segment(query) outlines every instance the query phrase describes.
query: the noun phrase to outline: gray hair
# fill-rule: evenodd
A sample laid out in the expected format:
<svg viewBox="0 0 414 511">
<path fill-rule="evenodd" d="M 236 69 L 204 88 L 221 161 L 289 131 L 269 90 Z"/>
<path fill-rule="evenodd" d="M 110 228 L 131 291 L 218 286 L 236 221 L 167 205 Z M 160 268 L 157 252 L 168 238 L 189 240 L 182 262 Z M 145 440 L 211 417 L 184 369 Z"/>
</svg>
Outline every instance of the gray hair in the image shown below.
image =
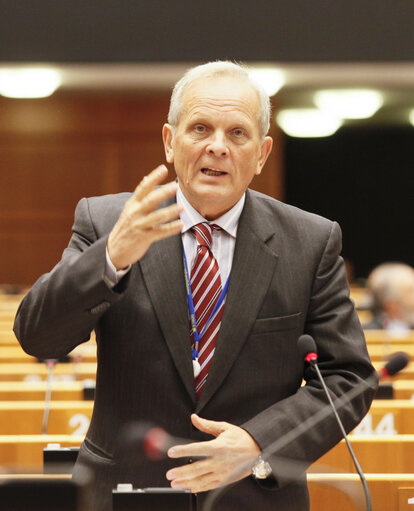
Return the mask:
<svg viewBox="0 0 414 511">
<path fill-rule="evenodd" d="M 270 126 L 271 105 L 269 97 L 262 85 L 252 78 L 249 73 L 247 68 L 235 63 L 228 61 L 216 61 L 200 65 L 189 69 L 175 85 L 171 96 L 170 105 L 168 116 L 168 122 L 174 130 L 178 125 L 182 109 L 182 97 L 185 90 L 188 86 L 196 80 L 202 77 L 207 78 L 219 76 L 227 76 L 234 77 L 246 80 L 257 93 L 260 105 L 259 118 L 259 131 L 262 138 L 267 134 Z"/>
<path fill-rule="evenodd" d="M 367 285 L 373 295 L 374 303 L 374 308 L 381 311 L 387 301 L 400 301 L 401 297 L 401 285 L 408 279 L 414 279 L 414 272 L 413 268 L 406 264 L 398 262 L 387 262 L 381 264 L 375 268 L 370 274 L 367 281 Z"/>
</svg>

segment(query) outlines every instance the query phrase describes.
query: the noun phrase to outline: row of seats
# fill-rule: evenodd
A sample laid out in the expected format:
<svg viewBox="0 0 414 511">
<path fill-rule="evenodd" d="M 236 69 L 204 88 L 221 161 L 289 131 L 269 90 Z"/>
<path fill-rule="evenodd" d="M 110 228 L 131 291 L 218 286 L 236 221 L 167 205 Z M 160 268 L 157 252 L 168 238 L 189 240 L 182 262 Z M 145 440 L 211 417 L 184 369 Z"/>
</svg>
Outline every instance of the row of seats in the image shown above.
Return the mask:
<svg viewBox="0 0 414 511">
<path fill-rule="evenodd" d="M 0 383 L 0 401 L 44 401 L 46 395 L 47 385 L 46 381 L 5 381 Z M 95 381 L 93 379 L 89 380 L 86 379 L 81 381 L 77 380 L 69 381 L 58 381 L 54 380 L 52 384 L 52 391 L 51 395 L 53 401 L 65 401 L 94 400 Z"/>
<path fill-rule="evenodd" d="M 58 363 L 54 370 L 48 429 L 48 434 L 41 435 L 46 390 L 47 366 L 22 352 L 12 331 L 14 311 L 9 300 L 6 309 L 0 299 L 0 467 L 9 474 L 16 472 L 37 473 L 43 470 L 43 450 L 49 444 L 59 444 L 63 447 L 76 448 L 81 444 L 89 424 L 93 402 L 87 400 L 86 390 L 96 374 L 96 345 L 93 335 L 88 343 L 83 344 L 70 363 Z M 394 400 L 375 400 L 369 413 L 362 423 L 349 437 L 361 465 L 366 473 L 375 511 L 405 511 L 410 508 L 409 499 L 414 499 L 414 476 L 411 472 L 411 462 L 414 452 L 414 401 L 410 401 L 414 393 L 414 364 L 410 364 L 393 383 Z M 335 511 L 357 509 L 359 504 L 352 501 L 354 495 L 361 487 L 345 444 L 341 442 L 314 464 L 308 476 L 311 498 L 311 511 L 324 511 L 327 502 L 334 503 Z M 366 333 L 368 348 L 375 366 L 379 369 L 385 356 L 396 351 L 404 351 L 414 356 L 414 335 L 395 337 L 380 331 L 371 331 Z"/>
<path fill-rule="evenodd" d="M 357 474 L 347 474 L 335 473 L 331 474 L 309 473 L 308 478 L 308 484 L 310 493 L 311 511 L 349 511 L 366 509 L 360 481 Z M 365 473 L 372 501 L 372 510 L 377 511 L 411 511 L 414 507 L 414 474 L 375 474 Z"/>
<path fill-rule="evenodd" d="M 0 364 L 0 382 L 25 381 L 43 381 L 47 379 L 48 369 L 44 363 L 33 362 L 35 363 L 12 363 Z M 96 375 L 96 362 L 83 362 L 81 363 L 58 363 L 53 372 L 53 376 L 55 380 L 66 381 L 72 381 L 90 379 L 95 379 Z"/>
<path fill-rule="evenodd" d="M 42 508 L 35 507 L 44 511 L 71 510 L 75 509 L 84 511 L 88 510 L 88 503 L 87 493 L 81 488 L 75 487 L 69 475 L 24 475 L 16 476 L 12 479 L 8 476 L 0 476 L 0 497 L 4 505 L 3 509 L 23 511 L 32 508 L 34 502 L 42 502 Z M 308 477 L 311 501 L 311 511 L 331 511 L 334 506 L 335 511 L 347 511 L 359 509 L 364 509 L 364 498 L 360 490 L 360 483 L 349 473 L 346 477 L 342 474 L 332 474 L 328 477 L 322 474 L 314 475 L 317 477 Z M 372 504 L 374 511 L 410 511 L 413 503 L 413 488 L 414 478 L 410 476 L 399 475 L 391 480 L 386 475 L 368 474 L 367 479 L 371 494 Z M 133 507 L 125 502 L 126 498 L 115 500 L 126 496 L 124 490 L 120 495 L 119 490 L 114 493 L 114 503 L 115 509 L 153 509 L 152 505 L 148 506 L 148 499 L 152 502 L 156 497 L 158 502 L 162 497 L 170 502 L 171 495 L 166 496 L 159 493 L 157 497 L 146 494 L 133 494 Z M 178 508 L 176 503 L 174 509 L 189 509 L 188 504 Z M 218 510 L 221 501 L 216 501 Z M 27 499 L 29 492 L 32 497 Z M 177 500 L 178 494 L 173 497 Z M 185 498 L 190 499 L 190 495 Z"/>
<path fill-rule="evenodd" d="M 412 461 L 414 457 L 414 434 L 408 435 L 382 436 L 351 436 L 349 439 L 359 461 L 365 472 L 370 473 L 388 473 L 392 474 L 405 473 L 412 473 Z M 35 472 L 42 471 L 43 458 L 42 453 L 44 447 L 51 443 L 66 447 L 71 446 L 79 446 L 84 438 L 84 434 L 23 434 L 0 434 L 0 466 L 13 470 L 17 467 L 24 467 L 26 472 L 28 467 Z M 355 472 L 354 466 L 344 441 L 342 441 L 312 465 L 312 470 L 325 473 Z"/>
<path fill-rule="evenodd" d="M 351 437 L 367 437 L 404 435 L 414 433 L 414 400 L 375 400 L 372 405 L 370 411 L 360 425 L 352 432 Z M 34 434 L 41 433 L 42 420 L 44 408 L 44 400 L 30 400 L 12 401 L 0 401 L 0 435 L 19 434 Z M 48 432 L 56 434 L 74 434 L 83 427 L 82 432 L 86 431 L 93 408 L 93 402 L 86 400 L 51 400 L 50 407 Z"/>
<path fill-rule="evenodd" d="M 368 344 L 368 350 L 372 361 L 377 362 L 381 362 L 393 353 L 401 351 L 405 352 L 412 359 L 414 359 L 414 342 L 410 344 L 397 343 L 395 342 L 389 345 L 379 344 Z M 0 363 L 27 363 L 36 361 L 35 357 L 30 356 L 24 352 L 15 340 L 9 344 L 0 344 Z M 81 345 L 73 351 L 71 355 L 72 359 L 78 358 L 80 360 L 86 362 L 96 362 L 96 344 L 93 340 Z"/>
<path fill-rule="evenodd" d="M 63 460 L 66 466 L 64 471 L 69 472 L 77 455 L 77 448 L 71 444 L 73 439 L 62 436 L 50 436 L 46 437 L 37 437 L 27 438 L 19 437 L 9 438 L 13 442 L 5 444 L 0 440 L 1 450 L 11 451 L 12 459 L 19 459 L 19 471 L 26 470 L 27 474 L 41 462 L 39 454 L 43 449 L 43 458 L 45 462 L 45 474 L 49 474 L 49 468 L 57 472 L 61 470 Z M 352 473 L 330 472 L 326 473 L 314 472 L 308 473 L 308 482 L 310 493 L 311 511 L 324 511 L 335 507 L 335 511 L 350 511 L 350 509 L 364 509 L 364 496 L 358 476 Z M 409 511 L 414 501 L 414 474 L 393 473 L 389 474 L 367 473 L 366 477 L 371 497 L 373 509 L 377 511 Z M 33 475 L 14 475 L 11 466 L 8 475 L 0 475 L 0 485 L 3 479 L 9 481 L 13 478 L 33 481 Z M 62 450 L 56 449 L 56 444 L 44 445 L 46 440 L 65 442 L 70 446 Z M 69 475 L 35 476 L 39 480 L 49 480 L 57 477 L 61 478 L 70 477 Z M 318 470 L 319 466 L 315 464 L 311 469 Z M 78 437 L 75 441 L 81 441 Z M 62 457 L 63 452 L 66 456 Z"/>
<path fill-rule="evenodd" d="M 74 375 L 58 375 L 53 378 L 52 389 L 52 400 L 72 400 L 93 399 L 95 383 L 94 379 L 90 379 L 76 380 Z M 29 375 L 26 380 L 20 381 L 0 381 L 0 401 L 25 401 L 42 400 L 45 398 L 46 388 L 46 382 L 42 380 L 38 381 Z M 414 380 L 399 380 L 382 384 L 381 389 L 387 389 L 387 399 L 410 400 L 414 398 Z"/>
<path fill-rule="evenodd" d="M 36 362 L 14 363 L 0 363 L 0 381 L 25 381 L 23 380 L 38 381 L 45 380 L 48 373 L 47 365 Z M 70 363 L 63 363 L 57 364 L 54 370 L 54 376 L 56 380 L 64 380 L 69 381 L 95 378 L 96 372 L 96 362 L 72 362 Z M 394 381 L 409 380 L 414 380 L 414 362 L 410 362 L 407 367 L 394 377 Z M 384 363 L 374 361 L 373 364 L 378 371 L 383 367 Z"/>
</svg>

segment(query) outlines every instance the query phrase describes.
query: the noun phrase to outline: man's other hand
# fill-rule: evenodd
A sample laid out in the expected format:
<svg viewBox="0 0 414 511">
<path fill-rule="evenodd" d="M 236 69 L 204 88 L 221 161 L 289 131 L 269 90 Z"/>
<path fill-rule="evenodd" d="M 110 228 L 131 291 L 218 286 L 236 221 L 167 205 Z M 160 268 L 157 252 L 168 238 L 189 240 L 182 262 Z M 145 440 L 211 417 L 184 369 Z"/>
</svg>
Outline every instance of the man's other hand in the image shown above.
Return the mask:
<svg viewBox="0 0 414 511">
<path fill-rule="evenodd" d="M 164 208 L 156 209 L 161 203 L 175 195 L 178 187 L 177 182 L 171 182 L 163 186 L 158 186 L 166 179 L 168 172 L 165 165 L 161 165 L 143 178 L 126 204 L 117 222 L 109 235 L 107 247 L 110 259 L 117 270 L 125 268 L 139 260 L 146 252 L 152 243 L 167 237 L 180 233 L 183 225 L 181 220 L 176 220 L 182 210 L 176 203 Z"/>
<path fill-rule="evenodd" d="M 166 476 L 173 488 L 189 489 L 193 494 L 213 489 L 239 480 L 251 474 L 251 468 L 260 454 L 260 449 L 254 440 L 246 431 L 239 427 L 225 422 L 220 422 L 203 419 L 192 413 L 191 419 L 194 426 L 201 431 L 217 437 L 209 441 L 173 446 L 168 451 L 168 457 L 173 458 L 187 457 L 192 458 L 204 458 L 198 461 L 169 470 Z"/>
</svg>

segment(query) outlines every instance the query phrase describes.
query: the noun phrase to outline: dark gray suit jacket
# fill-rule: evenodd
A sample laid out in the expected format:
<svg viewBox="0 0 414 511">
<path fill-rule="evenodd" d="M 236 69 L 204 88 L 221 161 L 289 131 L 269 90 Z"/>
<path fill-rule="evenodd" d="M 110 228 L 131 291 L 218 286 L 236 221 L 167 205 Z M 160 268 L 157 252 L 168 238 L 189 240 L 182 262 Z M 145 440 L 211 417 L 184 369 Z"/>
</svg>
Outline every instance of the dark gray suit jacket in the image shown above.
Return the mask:
<svg viewBox="0 0 414 511">
<path fill-rule="evenodd" d="M 268 489 L 249 477 L 229 489 L 216 508 L 222 510 L 247 509 L 301 511 L 308 509 L 308 495 L 304 475 L 289 472 L 283 458 L 298 460 L 302 470 L 340 441 L 340 433 L 331 413 L 315 426 L 300 429 L 304 421 L 326 407 L 326 400 L 313 370 L 306 368 L 297 348 L 298 337 L 305 332 L 311 334 L 317 342 L 321 370 L 333 397 L 359 387 L 359 394 L 339 410 L 347 430 L 352 430 L 368 410 L 376 385 L 362 332 L 350 298 L 341 256 L 341 233 L 337 224 L 249 190 L 239 224 L 229 288 L 216 350 L 207 382 L 200 400 L 196 402 L 189 339 L 189 323 L 184 282 L 181 238 L 177 236 L 155 243 L 114 289 L 107 284 L 104 274 L 107 237 L 130 194 L 121 194 L 80 200 L 76 212 L 72 238 L 59 264 L 50 272 L 39 279 L 22 302 L 16 318 L 15 331 L 25 351 L 40 358 L 60 357 L 88 338 L 93 328 L 96 332 L 98 351 L 97 389 L 92 422 L 79 456 L 75 477 L 81 464 L 93 469 L 95 476 L 95 510 L 110 510 L 110 491 L 115 482 L 131 482 L 137 486 L 168 486 L 164 473 L 178 461 L 147 462 L 138 447 L 127 449 L 117 459 L 118 443 L 123 425 L 129 421 L 146 420 L 161 426 L 175 436 L 200 440 L 208 437 L 192 428 L 189 415 L 194 411 L 204 418 L 229 422 L 244 427 L 263 449 L 278 440 L 278 453 L 270 460 L 277 482 Z M 370 387 L 362 382 L 371 376 Z M 291 431 L 299 432 L 288 441 Z M 200 505 L 206 495 L 198 495 Z M 302 377 L 308 384 L 301 388 Z"/>
</svg>

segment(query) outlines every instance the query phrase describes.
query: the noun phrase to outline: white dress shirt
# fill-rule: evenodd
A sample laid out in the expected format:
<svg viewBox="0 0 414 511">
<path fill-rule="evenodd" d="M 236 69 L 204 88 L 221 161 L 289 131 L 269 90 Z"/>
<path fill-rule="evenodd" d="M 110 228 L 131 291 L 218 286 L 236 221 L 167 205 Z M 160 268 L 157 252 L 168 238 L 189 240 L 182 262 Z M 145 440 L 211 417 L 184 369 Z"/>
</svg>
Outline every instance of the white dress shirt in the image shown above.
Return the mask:
<svg viewBox="0 0 414 511">
<path fill-rule="evenodd" d="M 221 282 L 223 287 L 230 274 L 235 246 L 239 219 L 245 202 L 245 193 L 241 198 L 229 211 L 211 222 L 207 220 L 190 205 L 179 188 L 177 192 L 177 204 L 183 205 L 184 209 L 181 214 L 180 217 L 184 224 L 182 231 L 182 240 L 190 273 L 194 263 L 197 249 L 197 244 L 195 235 L 191 232 L 191 228 L 198 223 L 209 223 L 220 226 L 222 230 L 213 230 L 212 235 L 212 251 L 218 263 L 220 272 Z"/>
</svg>

